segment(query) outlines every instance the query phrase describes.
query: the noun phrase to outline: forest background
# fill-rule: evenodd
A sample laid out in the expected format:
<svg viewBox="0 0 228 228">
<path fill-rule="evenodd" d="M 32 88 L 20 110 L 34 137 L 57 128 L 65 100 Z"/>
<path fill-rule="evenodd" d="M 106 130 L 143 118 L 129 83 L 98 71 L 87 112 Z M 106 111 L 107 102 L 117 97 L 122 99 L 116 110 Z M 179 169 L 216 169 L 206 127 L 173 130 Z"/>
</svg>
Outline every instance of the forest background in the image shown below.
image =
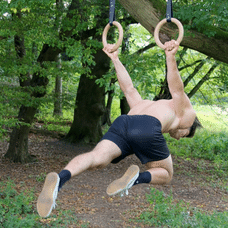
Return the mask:
<svg viewBox="0 0 228 228">
<path fill-rule="evenodd" d="M 106 1 L 64 1 L 60 0 L 52 1 L 47 0 L 37 1 L 16 0 L 12 1 L 1 1 L 0 57 L 1 93 L 1 127 L 0 134 L 3 135 L 13 129 L 10 138 L 9 147 L 5 156 L 15 162 L 28 162 L 31 158 L 28 152 L 28 134 L 35 119 L 44 122 L 47 116 L 54 116 L 52 120 L 58 119 L 62 124 L 72 122 L 71 126 L 64 139 L 73 143 L 81 142 L 97 143 L 102 136 L 102 126 L 111 124 L 111 115 L 116 117 L 111 110 L 112 100 L 120 100 L 120 111 L 117 115 L 126 113 L 129 109 L 116 81 L 115 73 L 109 59 L 102 51 L 101 37 L 103 29 L 108 22 L 109 6 Z M 227 112 L 227 62 L 227 41 L 228 36 L 227 27 L 228 16 L 227 1 L 221 0 L 215 4 L 212 0 L 205 1 L 175 1 L 173 5 L 174 16 L 181 20 L 185 29 L 185 36 L 177 56 L 178 67 L 184 82 L 185 90 L 194 105 L 214 105 L 222 112 Z M 165 53 L 155 45 L 152 31 L 148 31 L 147 21 L 141 15 L 141 8 L 135 10 L 138 4 L 144 7 L 145 2 L 139 3 L 135 1 L 119 1 L 116 7 L 116 20 L 120 22 L 124 29 L 124 40 L 119 56 L 129 72 L 136 87 L 144 99 L 170 99 L 166 78 Z M 148 6 L 155 11 L 158 21 L 165 16 L 165 1 L 159 1 L 160 5 L 151 0 Z M 176 28 L 171 25 L 165 30 L 165 34 L 161 36 L 161 40 L 168 40 L 177 34 Z M 113 43 L 118 35 L 117 31 L 113 29 L 109 33 L 109 38 Z M 128 12 L 144 24 L 144 29 Z M 145 9 L 144 15 L 152 16 Z M 43 126 L 50 130 L 53 125 Z M 153 17 L 150 22 L 155 24 Z M 125 6 L 126 2 L 131 3 Z M 128 10 L 124 9 L 121 4 Z"/>
<path fill-rule="evenodd" d="M 54 0 L 39 0 L 35 1 L 21 0 L 1 0 L 0 5 L 0 121 L 0 138 L 8 143 L 3 156 L 13 162 L 27 163 L 37 161 L 29 151 L 29 133 L 33 132 L 60 138 L 68 143 L 88 143 L 94 145 L 103 135 L 117 116 L 128 113 L 129 108 L 117 82 L 115 71 L 108 57 L 103 53 L 101 39 L 103 30 L 108 22 L 109 6 L 108 1 L 99 0 L 74 0 L 70 1 Z M 228 54 L 228 2 L 224 0 L 192 0 L 178 1 L 173 1 L 174 16 L 182 22 L 185 30 L 185 36 L 177 54 L 177 64 L 185 86 L 185 90 L 191 101 L 204 128 L 199 131 L 193 139 L 186 139 L 178 142 L 166 135 L 169 147 L 173 154 L 183 157 L 189 162 L 193 157 L 200 159 L 198 168 L 206 170 L 206 161 L 211 161 L 213 165 L 213 174 L 209 179 L 227 193 L 228 151 L 228 138 L 227 134 L 228 116 Z M 126 67 L 136 87 L 143 98 L 154 100 L 171 98 L 167 87 L 166 76 L 165 53 L 154 43 L 153 32 L 154 28 L 159 21 L 165 17 L 166 2 L 162 0 L 139 1 L 135 0 L 121 0 L 116 3 L 116 20 L 120 22 L 124 29 L 124 40 L 119 51 L 120 59 Z M 163 42 L 176 37 L 178 33 L 174 25 L 165 25 L 161 32 L 161 38 Z M 116 42 L 119 32 L 113 28 L 109 32 L 109 42 Z"/>
</svg>

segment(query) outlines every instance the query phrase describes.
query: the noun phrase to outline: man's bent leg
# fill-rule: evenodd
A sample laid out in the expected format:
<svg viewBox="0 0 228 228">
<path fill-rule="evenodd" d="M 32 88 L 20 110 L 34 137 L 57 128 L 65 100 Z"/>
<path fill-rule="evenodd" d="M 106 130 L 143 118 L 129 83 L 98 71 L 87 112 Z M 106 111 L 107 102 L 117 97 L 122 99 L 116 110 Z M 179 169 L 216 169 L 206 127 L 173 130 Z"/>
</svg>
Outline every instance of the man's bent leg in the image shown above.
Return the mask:
<svg viewBox="0 0 228 228">
<path fill-rule="evenodd" d="M 169 157 L 165 159 L 160 161 L 150 162 L 146 164 L 148 168 L 147 172 L 139 173 L 139 167 L 135 165 L 130 166 L 123 176 L 121 178 L 114 181 L 108 186 L 107 190 L 107 194 L 110 195 L 114 195 L 120 192 L 122 196 L 125 191 L 127 195 L 128 193 L 128 189 L 135 185 L 143 183 L 161 184 L 165 184 L 170 182 L 172 178 L 173 174 L 173 168 L 171 154 Z"/>
<path fill-rule="evenodd" d="M 121 155 L 121 151 L 118 146 L 114 143 L 108 140 L 102 140 L 92 151 L 78 156 L 71 160 L 67 166 L 61 171 L 59 175 L 56 173 L 49 173 L 46 178 L 42 191 L 38 198 L 37 204 L 37 208 L 38 212 L 41 217 L 48 217 L 55 205 L 55 201 L 57 197 L 58 191 L 66 181 L 70 179 L 71 176 L 74 176 L 79 174 L 86 170 L 96 168 L 102 168 L 108 165 L 114 159 Z M 59 183 L 61 184 L 59 187 Z"/>
<path fill-rule="evenodd" d="M 151 176 L 151 180 L 150 183 L 153 184 L 165 184 L 169 183 L 172 179 L 173 175 L 173 167 L 171 155 L 169 155 L 169 157 L 165 159 L 159 161 L 149 162 L 146 164 L 147 168 L 147 171 L 150 172 Z"/>
</svg>

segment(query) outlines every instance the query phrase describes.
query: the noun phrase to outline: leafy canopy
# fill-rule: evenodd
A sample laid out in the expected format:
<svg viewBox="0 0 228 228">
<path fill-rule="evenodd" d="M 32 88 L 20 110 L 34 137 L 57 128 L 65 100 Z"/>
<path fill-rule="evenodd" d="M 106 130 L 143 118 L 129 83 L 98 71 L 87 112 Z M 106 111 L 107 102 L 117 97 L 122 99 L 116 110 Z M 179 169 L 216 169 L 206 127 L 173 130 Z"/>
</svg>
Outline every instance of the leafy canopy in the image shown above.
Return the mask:
<svg viewBox="0 0 228 228">
<path fill-rule="evenodd" d="M 182 1 L 178 0 L 173 4 L 174 16 L 185 23 L 185 29 L 193 29 L 203 33 L 209 37 L 216 36 L 222 38 L 228 38 L 228 31 L 227 27 L 228 21 L 228 0 L 220 0 L 216 1 L 212 0 L 186 0 Z"/>
</svg>

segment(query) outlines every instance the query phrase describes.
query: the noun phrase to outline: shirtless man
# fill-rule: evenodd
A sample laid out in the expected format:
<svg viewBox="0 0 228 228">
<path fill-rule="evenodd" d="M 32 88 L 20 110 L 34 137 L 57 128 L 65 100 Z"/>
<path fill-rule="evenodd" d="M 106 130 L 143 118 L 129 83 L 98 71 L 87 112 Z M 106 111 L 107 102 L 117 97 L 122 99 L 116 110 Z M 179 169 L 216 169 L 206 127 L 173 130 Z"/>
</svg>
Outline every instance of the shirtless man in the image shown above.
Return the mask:
<svg viewBox="0 0 228 228">
<path fill-rule="evenodd" d="M 69 163 L 59 174 L 55 173 L 49 173 L 46 178 L 43 189 L 37 201 L 37 209 L 40 216 L 45 217 L 49 216 L 54 207 L 58 192 L 65 182 L 86 170 L 96 168 L 103 168 L 112 163 L 117 163 L 125 157 L 134 153 L 147 168 L 146 172 L 139 173 L 139 167 L 135 165 L 130 166 L 122 178 L 116 180 L 109 185 L 107 189 L 107 194 L 112 195 L 125 192 L 128 194 L 128 189 L 134 185 L 142 183 L 161 184 L 165 184 L 171 181 L 173 174 L 173 170 L 172 159 L 163 136 L 164 133 L 169 133 L 171 137 L 179 140 L 180 138 L 193 136 L 196 128 L 201 126 L 198 120 L 188 97 L 184 92 L 184 87 L 176 65 L 175 55 L 178 49 L 179 45 L 176 41 L 165 42 L 165 49 L 167 65 L 168 70 L 167 75 L 169 89 L 172 96 L 172 100 L 159 100 L 157 101 L 143 100 L 138 92 L 134 87 L 131 79 L 127 71 L 118 58 L 118 51 L 110 53 L 112 45 L 108 45 L 103 50 L 111 59 L 115 67 L 119 84 L 128 102 L 130 109 L 128 115 L 123 115 L 117 118 L 102 139 L 92 151 L 75 157 Z"/>
</svg>

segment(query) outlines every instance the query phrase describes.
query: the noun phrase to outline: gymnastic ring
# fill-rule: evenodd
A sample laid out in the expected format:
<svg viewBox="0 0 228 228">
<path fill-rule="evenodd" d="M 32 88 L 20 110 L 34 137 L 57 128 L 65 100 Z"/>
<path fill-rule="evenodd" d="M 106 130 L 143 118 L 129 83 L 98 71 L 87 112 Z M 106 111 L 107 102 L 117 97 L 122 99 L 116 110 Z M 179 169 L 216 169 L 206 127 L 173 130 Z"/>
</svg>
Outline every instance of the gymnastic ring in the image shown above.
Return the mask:
<svg viewBox="0 0 228 228">
<path fill-rule="evenodd" d="M 157 25 L 155 29 L 154 34 L 155 41 L 158 46 L 163 49 L 165 49 L 165 45 L 161 43 L 160 39 L 159 38 L 159 32 L 162 26 L 166 23 L 167 23 L 167 19 L 166 18 L 162 20 L 157 24 Z M 180 44 L 183 38 L 184 34 L 184 30 L 182 25 L 180 21 L 175 18 L 171 18 L 171 22 L 175 23 L 177 26 L 179 30 L 179 35 L 177 41 Z"/>
<path fill-rule="evenodd" d="M 121 24 L 116 21 L 113 21 L 113 25 L 115 25 L 118 29 L 119 33 L 119 37 L 117 42 L 113 48 L 112 48 L 110 52 L 112 53 L 113 52 L 117 50 L 121 44 L 123 39 L 123 29 L 121 25 Z M 104 29 L 102 37 L 102 42 L 104 47 L 107 46 L 107 34 L 109 30 L 111 27 L 109 23 L 108 23 Z"/>
</svg>

